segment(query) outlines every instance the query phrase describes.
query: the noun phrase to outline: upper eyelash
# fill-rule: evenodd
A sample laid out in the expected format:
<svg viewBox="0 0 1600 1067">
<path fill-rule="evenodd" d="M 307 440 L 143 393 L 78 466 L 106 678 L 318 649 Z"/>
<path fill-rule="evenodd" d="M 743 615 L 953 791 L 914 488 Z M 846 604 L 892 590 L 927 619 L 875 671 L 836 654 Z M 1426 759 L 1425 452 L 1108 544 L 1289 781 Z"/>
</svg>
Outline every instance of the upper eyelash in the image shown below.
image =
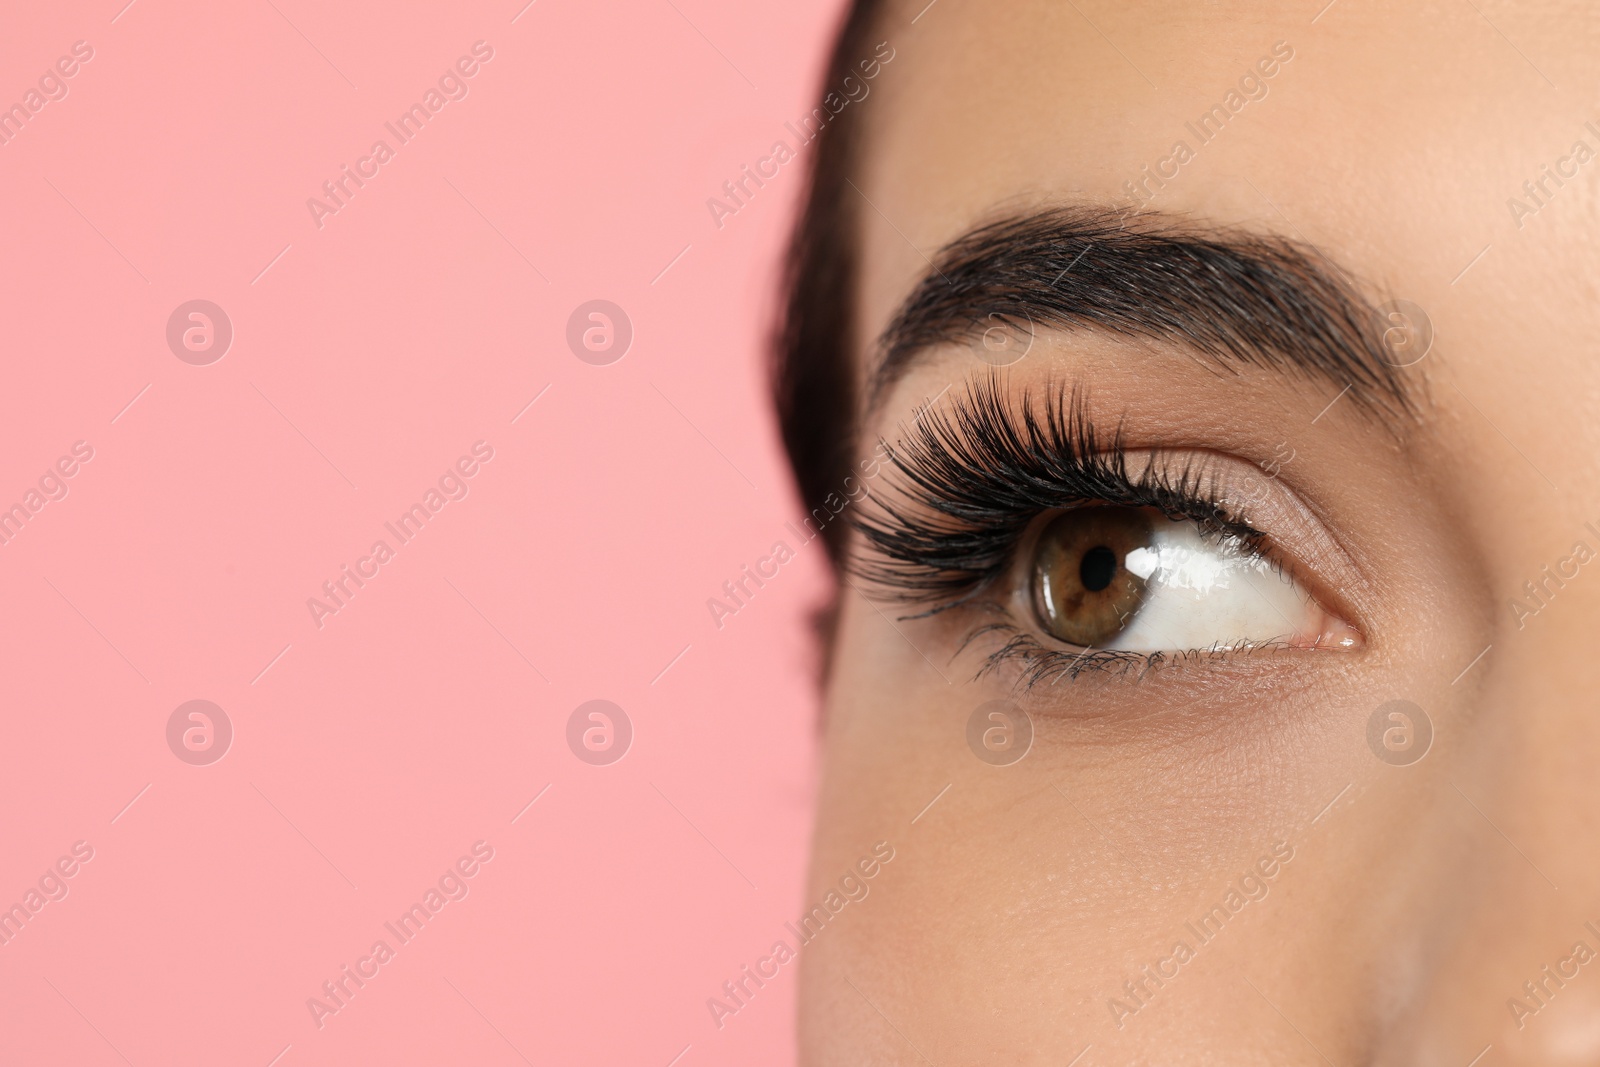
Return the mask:
<svg viewBox="0 0 1600 1067">
<path fill-rule="evenodd" d="M 1174 471 L 1157 450 L 1137 479 L 1129 473 L 1120 423 L 1108 440 L 1096 430 L 1080 392 L 1049 389 L 1041 400 L 1030 390 L 1008 398 L 996 371 L 956 396 L 945 410 L 924 412 L 904 432 L 900 446 L 883 445 L 893 467 L 886 488 L 851 520 L 867 548 L 852 559 L 851 571 L 891 599 L 928 605 L 914 618 L 936 614 L 971 600 L 1006 572 L 1021 535 L 1036 516 L 1049 510 L 1094 502 L 1154 508 L 1170 518 L 1194 521 L 1203 533 L 1230 537 L 1258 552 L 1266 537 L 1259 531 L 1232 516 L 1215 497 L 1204 471 L 1191 460 Z"/>
</svg>

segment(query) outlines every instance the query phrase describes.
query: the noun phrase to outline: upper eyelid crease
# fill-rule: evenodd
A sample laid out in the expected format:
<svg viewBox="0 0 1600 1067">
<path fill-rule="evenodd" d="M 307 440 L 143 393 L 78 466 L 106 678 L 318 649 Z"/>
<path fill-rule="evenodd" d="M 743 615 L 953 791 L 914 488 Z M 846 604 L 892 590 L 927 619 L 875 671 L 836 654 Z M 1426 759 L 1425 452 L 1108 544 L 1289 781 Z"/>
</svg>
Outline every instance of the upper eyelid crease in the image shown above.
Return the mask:
<svg viewBox="0 0 1600 1067">
<path fill-rule="evenodd" d="M 867 413 L 875 412 L 892 386 L 931 348 L 969 338 L 995 319 L 1065 328 L 1097 328 L 1118 336 L 1183 345 L 1225 368 L 1260 367 L 1348 389 L 1357 406 L 1373 417 L 1416 415 L 1416 406 L 1398 369 L 1387 359 L 1379 313 L 1365 300 L 1345 272 L 1316 250 L 1278 236 L 1198 227 L 1161 215 L 1124 216 L 1083 207 L 1059 207 L 1002 219 L 973 230 L 943 248 L 878 340 L 879 357 L 869 376 Z"/>
</svg>

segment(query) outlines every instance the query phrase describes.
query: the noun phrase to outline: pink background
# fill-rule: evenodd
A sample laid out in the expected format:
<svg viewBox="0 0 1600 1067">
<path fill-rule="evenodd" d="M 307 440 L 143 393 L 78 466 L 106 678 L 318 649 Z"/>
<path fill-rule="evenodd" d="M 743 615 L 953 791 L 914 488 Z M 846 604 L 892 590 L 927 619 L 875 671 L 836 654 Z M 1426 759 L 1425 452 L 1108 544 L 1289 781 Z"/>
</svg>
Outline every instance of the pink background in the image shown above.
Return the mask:
<svg viewBox="0 0 1600 1067">
<path fill-rule="evenodd" d="M 331 5 L 295 0 L 101 2 L 23 5 L 7 12 L 0 103 L 18 102 L 55 60 L 86 40 L 95 54 L 0 152 L 6 239 L 0 281 L 7 345 L 0 402 L 0 508 L 18 502 L 77 440 L 95 453 L 0 551 L 5 709 L 0 754 L 0 906 L 17 902 L 78 840 L 95 853 L 0 951 L 0 1061 L 86 1064 L 629 1063 L 661 1067 L 788 1062 L 793 1056 L 793 967 L 719 1031 L 704 1004 L 800 912 L 817 721 L 804 616 L 822 594 L 821 543 L 810 545 L 719 631 L 705 601 L 779 540 L 798 512 L 764 396 L 761 348 L 772 313 L 777 254 L 803 180 L 793 164 L 719 230 L 705 204 L 808 108 L 838 4 L 750 5 L 723 0 L 567 0 Z M 495 857 L 320 1030 L 305 1003 L 399 916 L 480 839 Z M 632 750 L 610 767 L 580 763 L 565 741 L 572 709 L 595 697 L 617 702 L 634 724 Z M 564 339 L 571 311 L 592 298 L 617 302 L 634 324 L 631 350 L 608 367 L 581 363 Z M 167 317 L 191 298 L 220 304 L 235 332 L 221 361 L 195 367 L 167 348 Z M 236 733 L 221 761 L 194 767 L 167 747 L 168 716 L 194 698 L 220 705 Z M 408 545 L 384 530 L 480 439 L 495 455 Z M 384 130 L 480 39 L 495 54 L 408 145 Z M 305 202 L 382 137 L 396 155 L 319 230 Z M 319 629 L 306 602 L 382 537 L 397 553 Z"/>
</svg>

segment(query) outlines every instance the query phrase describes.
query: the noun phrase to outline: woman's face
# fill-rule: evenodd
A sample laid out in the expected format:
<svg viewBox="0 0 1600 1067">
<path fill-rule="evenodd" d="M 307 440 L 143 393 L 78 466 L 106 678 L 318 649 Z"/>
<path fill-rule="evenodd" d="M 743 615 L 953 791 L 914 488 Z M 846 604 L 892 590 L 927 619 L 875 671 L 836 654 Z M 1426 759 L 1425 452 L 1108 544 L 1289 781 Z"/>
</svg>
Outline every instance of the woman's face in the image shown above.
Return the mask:
<svg viewBox="0 0 1600 1067">
<path fill-rule="evenodd" d="M 877 33 L 895 54 L 860 107 L 858 360 L 866 413 L 857 470 L 872 498 L 849 505 L 877 536 L 856 538 L 827 695 L 827 763 L 808 906 L 801 1040 L 810 1063 L 1600 1064 L 1600 427 L 1600 266 L 1594 248 L 1600 168 L 1600 23 L 1578 3 L 1192 5 L 916 0 L 888 11 Z M 880 339 L 912 292 L 923 294 L 886 368 Z M 823 905 L 845 875 L 870 891 L 835 911 Z M 940 251 L 983 224 L 1006 220 L 954 257 Z M 1344 291 L 1372 306 L 1352 317 Z"/>
</svg>

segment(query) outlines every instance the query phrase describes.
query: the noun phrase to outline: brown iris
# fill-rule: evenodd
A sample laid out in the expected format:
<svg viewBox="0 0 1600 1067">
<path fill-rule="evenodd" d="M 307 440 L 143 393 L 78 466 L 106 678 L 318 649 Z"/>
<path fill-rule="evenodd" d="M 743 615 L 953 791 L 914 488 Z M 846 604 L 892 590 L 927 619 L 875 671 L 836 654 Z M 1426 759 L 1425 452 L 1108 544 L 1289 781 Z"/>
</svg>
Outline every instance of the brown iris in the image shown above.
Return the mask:
<svg viewBox="0 0 1600 1067">
<path fill-rule="evenodd" d="M 1041 532 L 1035 550 L 1030 579 L 1034 608 L 1047 633 L 1072 645 L 1102 648 L 1129 624 L 1145 598 L 1146 580 L 1126 569 L 1127 554 L 1137 548 L 1150 547 L 1152 524 L 1148 513 L 1116 506 L 1089 506 L 1062 513 L 1049 521 Z"/>
</svg>

